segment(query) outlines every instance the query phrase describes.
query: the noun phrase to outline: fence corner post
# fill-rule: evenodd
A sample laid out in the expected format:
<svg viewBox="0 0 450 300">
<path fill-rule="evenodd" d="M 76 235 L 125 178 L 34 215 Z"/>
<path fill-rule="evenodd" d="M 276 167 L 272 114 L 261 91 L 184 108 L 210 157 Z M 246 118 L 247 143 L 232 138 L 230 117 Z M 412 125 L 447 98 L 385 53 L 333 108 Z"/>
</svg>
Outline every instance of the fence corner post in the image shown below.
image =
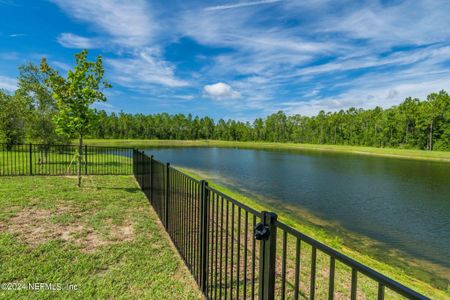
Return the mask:
<svg viewBox="0 0 450 300">
<path fill-rule="evenodd" d="M 29 146 L 29 154 L 30 166 L 29 164 L 30 170 L 30 175 L 33 175 L 33 171 L 32 168 L 33 170 L 32 155 L 32 143 L 30 143 Z"/>
<path fill-rule="evenodd" d="M 209 200 L 208 197 L 209 195 L 207 187 L 208 186 L 208 182 L 204 180 L 201 180 L 201 202 L 200 211 L 201 221 L 200 226 L 200 247 L 201 245 L 200 252 L 200 287 L 203 293 L 206 294 L 207 288 L 208 267 L 207 262 L 208 264 L 208 217 L 209 219 L 208 212 L 208 204 Z"/>
<path fill-rule="evenodd" d="M 166 228 L 167 230 L 168 226 L 168 221 L 169 212 L 168 214 L 169 208 L 169 196 L 170 182 L 169 177 L 170 163 L 166 163 L 165 182 L 165 189 L 164 208 L 164 225 Z"/>
<path fill-rule="evenodd" d="M 276 255 L 277 227 L 275 223 L 277 219 L 276 213 L 263 211 L 262 214 L 262 223 L 265 225 L 269 232 L 267 239 L 260 240 L 260 261 L 259 294 L 259 299 L 266 300 L 270 300 L 274 299 L 275 291 Z"/>
</svg>

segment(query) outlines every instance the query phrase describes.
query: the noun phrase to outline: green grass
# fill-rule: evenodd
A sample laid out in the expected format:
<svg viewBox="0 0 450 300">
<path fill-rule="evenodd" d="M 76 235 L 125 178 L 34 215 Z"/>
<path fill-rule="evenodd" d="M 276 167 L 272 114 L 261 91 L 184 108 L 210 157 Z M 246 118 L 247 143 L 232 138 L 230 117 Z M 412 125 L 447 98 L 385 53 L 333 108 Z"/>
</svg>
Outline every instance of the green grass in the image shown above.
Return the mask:
<svg viewBox="0 0 450 300">
<path fill-rule="evenodd" d="M 417 270 L 406 264 L 397 265 L 380 260 L 371 255 L 356 250 L 342 241 L 347 237 L 337 232 L 330 232 L 305 219 L 301 220 L 289 211 L 275 204 L 258 201 L 209 181 L 210 186 L 259 211 L 276 211 L 281 221 L 305 234 L 310 236 L 360 262 L 395 280 L 433 299 L 450 299 L 450 286 L 445 290 L 437 288 L 428 282 L 417 278 Z M 317 298 L 327 298 L 329 257 L 319 251 L 317 259 Z M 350 287 L 351 269 L 343 264 L 336 263 L 336 291 L 339 297 L 346 299 L 350 297 L 349 293 Z M 301 277 L 303 281 L 300 291 L 306 300 L 309 294 L 309 288 L 307 281 L 310 275 L 311 253 L 311 248 L 303 243 L 301 261 Z M 358 294 L 364 299 L 376 299 L 377 287 L 374 281 L 360 274 L 358 281 Z M 291 238 L 288 242 L 287 270 L 293 270 L 295 262 L 295 241 Z M 278 264 L 281 260 L 282 239 L 281 241 L 281 233 L 278 237 L 277 256 Z M 182 169 L 182 171 L 197 179 L 204 177 L 192 170 Z M 403 299 L 387 289 L 386 299 Z M 287 290 L 292 293 L 293 272 L 287 278 L 291 285 Z M 356 241 L 367 242 L 361 237 L 353 237 Z M 426 270 L 422 271 L 431 277 Z M 278 281 L 280 276 L 278 271 Z"/>
<path fill-rule="evenodd" d="M 334 145 L 305 144 L 291 143 L 250 142 L 216 141 L 218 140 L 160 140 L 104 139 L 86 139 L 86 144 L 94 146 L 96 145 L 107 146 L 121 146 L 141 148 L 144 147 L 222 147 L 237 148 L 254 149 L 277 150 L 286 150 L 297 151 L 301 150 L 324 151 L 338 152 L 365 155 L 375 155 L 379 156 L 403 158 L 410 159 L 429 160 L 450 162 L 450 151 L 431 151 L 408 149 L 382 148 L 358 146 Z"/>
<path fill-rule="evenodd" d="M 195 283 L 168 238 L 155 213 L 131 176 L 95 176 L 84 178 L 83 187 L 78 190 L 75 178 L 63 177 L 0 177 L 0 283 L 47 283 L 60 284 L 64 287 L 68 284 L 76 285 L 78 289 L 60 291 L 0 290 L 1 299 L 176 299 L 197 299 L 201 297 Z"/>
</svg>

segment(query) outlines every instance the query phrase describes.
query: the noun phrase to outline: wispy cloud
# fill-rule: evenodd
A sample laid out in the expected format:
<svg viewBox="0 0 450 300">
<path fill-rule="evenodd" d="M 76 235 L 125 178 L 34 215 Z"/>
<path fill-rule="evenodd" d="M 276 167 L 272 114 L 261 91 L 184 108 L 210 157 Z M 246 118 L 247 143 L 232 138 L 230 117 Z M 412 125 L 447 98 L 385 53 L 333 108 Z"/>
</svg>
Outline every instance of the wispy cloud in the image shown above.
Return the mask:
<svg viewBox="0 0 450 300">
<path fill-rule="evenodd" d="M 9 92 L 14 92 L 17 88 L 17 80 L 14 78 L 9 77 L 0 75 L 0 89 L 3 89 Z"/>
<path fill-rule="evenodd" d="M 69 33 L 62 33 L 58 39 L 59 43 L 65 47 L 72 48 L 97 48 L 108 49 L 114 53 L 113 57 L 107 57 L 105 60 L 110 72 L 110 77 L 114 83 L 127 87 L 140 90 L 150 90 L 150 85 L 157 85 L 174 88 L 188 86 L 187 81 L 175 77 L 175 66 L 161 57 L 159 45 L 148 47 L 152 43 L 159 26 L 153 19 L 149 3 L 143 0 L 132 1 L 118 0 L 113 1 L 105 0 L 52 0 L 68 14 L 77 20 L 90 24 L 99 33 L 99 37 L 93 38 L 87 38 Z"/>
<path fill-rule="evenodd" d="M 102 33 L 108 34 L 113 39 L 111 41 L 123 46 L 140 46 L 148 44 L 151 40 L 154 30 L 158 27 L 151 17 L 152 14 L 146 1 L 142 0 L 127 1 L 125 0 L 117 0 L 113 1 L 107 0 L 50 0 L 55 3 L 65 12 L 77 20 L 94 25 L 94 29 Z"/>
<path fill-rule="evenodd" d="M 17 60 L 20 56 L 18 52 L 1 52 L 0 55 L 0 60 Z"/>
<path fill-rule="evenodd" d="M 119 112 L 120 110 L 119 108 L 107 102 L 97 102 L 93 104 L 93 108 L 100 110 L 103 110 L 109 113 L 114 112 Z"/>
<path fill-rule="evenodd" d="M 68 71 L 71 69 L 71 66 L 63 62 L 57 61 L 52 61 L 49 63 L 53 66 L 55 66 L 60 69 L 67 72 Z"/>
<path fill-rule="evenodd" d="M 0 0 L 0 5 L 15 5 L 15 1 L 13 0 Z"/>
<path fill-rule="evenodd" d="M 176 1 L 164 4 L 140 0 L 130 2 L 123 0 L 51 0 L 75 20 L 89 25 L 89 38 L 72 33 L 63 33 L 58 37 L 62 46 L 73 48 L 100 48 L 105 52 L 108 75 L 115 84 L 129 88 L 130 93 L 138 92 L 140 97 L 156 99 L 178 99 L 180 109 L 195 110 L 192 106 L 181 106 L 203 97 L 211 98 L 211 105 L 218 105 L 234 113 L 241 111 L 264 114 L 283 109 L 291 113 L 313 114 L 324 108 L 334 110 L 351 106 L 386 106 L 398 103 L 406 96 L 421 96 L 436 89 L 448 87 L 450 44 L 450 20 L 446 14 L 450 9 L 450 2 L 437 0 L 399 1 L 390 2 L 373 0 L 357 1 L 306 0 L 302 1 L 289 0 L 217 1 L 205 8 L 205 2 L 193 0 L 188 2 Z M 177 53 L 169 51 L 171 46 L 183 39 L 195 42 Z M 203 59 L 195 61 L 184 56 L 184 49 L 188 52 L 201 49 Z"/>
<path fill-rule="evenodd" d="M 59 35 L 57 39 L 58 43 L 67 48 L 89 49 L 98 47 L 98 44 L 94 39 L 80 36 L 75 34 L 69 33 L 63 33 Z"/>
<path fill-rule="evenodd" d="M 259 8 L 244 10 L 232 10 L 241 6 L 263 4 L 264 0 L 213 6 L 200 10 L 185 11 L 179 23 L 179 31 L 204 45 L 234 49 L 211 57 L 213 64 L 206 67 L 201 71 L 205 78 L 220 78 L 238 88 L 241 94 L 240 107 L 266 112 L 284 109 L 294 112 L 317 112 L 324 107 L 334 109 L 351 105 L 367 107 L 365 104 L 386 106 L 398 103 L 406 96 L 423 95 L 432 91 L 447 82 L 450 32 L 438 28 L 449 28 L 450 21 L 445 12 L 450 9 L 450 3 L 443 1 L 425 1 L 384 3 L 369 0 L 362 3 L 346 0 L 338 4 L 332 1 L 282 1 L 273 7 L 270 14 Z M 263 83 L 254 85 L 249 78 L 257 78 Z M 418 88 L 414 90 L 408 82 L 418 83 Z M 234 109 L 231 102 L 229 109 Z"/>
<path fill-rule="evenodd" d="M 141 49 L 128 58 L 110 58 L 105 61 L 111 67 L 114 73 L 113 76 L 113 80 L 125 86 L 133 88 L 150 89 L 149 84 L 155 85 L 154 84 L 170 87 L 184 87 L 188 85 L 187 81 L 176 78 L 174 74 L 174 66 L 168 62 L 164 61 L 160 56 L 157 49 L 145 48 L 147 49 Z"/>
<path fill-rule="evenodd" d="M 9 34 L 8 36 L 13 38 L 18 37 L 22 37 L 27 36 L 27 34 L 21 33 L 12 33 L 14 34 Z"/>
<path fill-rule="evenodd" d="M 423 0 L 419 1 L 402 1 L 391 4 L 384 4 L 378 1 L 369 1 L 363 5 L 353 4 L 349 4 L 349 9 L 345 11 L 343 15 L 331 14 L 327 14 L 326 18 L 321 20 L 323 25 L 317 29 L 320 32 L 337 32 L 349 38 L 364 39 L 370 43 L 374 50 L 383 47 L 388 47 L 392 45 L 399 45 L 407 43 L 420 44 L 441 41 L 450 37 L 450 32 L 438 28 L 444 28 L 449 26 L 450 22 L 446 12 L 450 11 L 450 2 L 446 1 L 432 1 Z"/>
<path fill-rule="evenodd" d="M 263 1 L 258 1 L 240 2 L 232 4 L 228 4 L 215 6 L 211 6 L 204 9 L 206 11 L 224 10 L 238 8 L 244 7 L 261 5 L 266 4 L 270 4 L 282 1 L 283 0 L 261 0 Z"/>
<path fill-rule="evenodd" d="M 186 100 L 190 100 L 194 99 L 194 96 L 192 95 L 175 95 L 172 97 L 179 99 Z"/>
<path fill-rule="evenodd" d="M 284 109 L 287 113 L 292 114 L 313 115 L 322 110 L 327 111 L 335 111 L 344 110 L 352 107 L 363 108 L 372 108 L 376 106 L 380 106 L 384 108 L 388 108 L 398 104 L 406 98 L 411 96 L 425 100 L 427 94 L 434 91 L 439 91 L 444 87 L 450 85 L 450 76 L 444 79 L 438 78 L 434 78 L 427 80 L 421 80 L 395 81 L 390 83 L 386 83 L 382 86 L 366 85 L 362 84 L 359 88 L 355 88 L 336 96 L 329 96 L 305 101 L 301 99 L 298 101 L 287 101 L 280 104 L 280 109 Z"/>
</svg>

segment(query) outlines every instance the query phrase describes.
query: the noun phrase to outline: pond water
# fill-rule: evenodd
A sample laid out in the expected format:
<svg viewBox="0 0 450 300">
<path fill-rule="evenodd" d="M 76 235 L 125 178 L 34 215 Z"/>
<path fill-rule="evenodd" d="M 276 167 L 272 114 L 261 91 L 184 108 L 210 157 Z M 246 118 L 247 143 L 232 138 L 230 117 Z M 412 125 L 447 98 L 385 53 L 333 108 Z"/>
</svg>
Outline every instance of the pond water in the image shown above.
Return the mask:
<svg viewBox="0 0 450 300">
<path fill-rule="evenodd" d="M 380 243 L 385 250 L 394 251 L 398 250 L 414 258 L 427 261 L 450 271 L 450 163 L 445 163 L 318 151 L 274 151 L 225 148 L 147 148 L 146 153 L 155 155 L 155 159 L 200 172 L 217 183 L 238 191 L 268 199 L 273 203 L 301 209 L 316 217 L 342 229 L 362 235 Z"/>
</svg>

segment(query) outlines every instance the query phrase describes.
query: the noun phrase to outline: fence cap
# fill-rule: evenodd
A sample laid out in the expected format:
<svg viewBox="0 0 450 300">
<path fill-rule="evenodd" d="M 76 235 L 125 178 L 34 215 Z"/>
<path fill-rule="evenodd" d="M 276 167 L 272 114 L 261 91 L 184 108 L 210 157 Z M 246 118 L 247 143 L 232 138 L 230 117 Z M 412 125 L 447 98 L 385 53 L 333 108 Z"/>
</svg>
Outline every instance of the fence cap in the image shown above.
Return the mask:
<svg viewBox="0 0 450 300">
<path fill-rule="evenodd" d="M 264 215 L 272 219 L 275 219 L 276 220 L 278 216 L 277 214 L 273 212 L 263 211 L 261 213 L 264 217 Z"/>
</svg>

